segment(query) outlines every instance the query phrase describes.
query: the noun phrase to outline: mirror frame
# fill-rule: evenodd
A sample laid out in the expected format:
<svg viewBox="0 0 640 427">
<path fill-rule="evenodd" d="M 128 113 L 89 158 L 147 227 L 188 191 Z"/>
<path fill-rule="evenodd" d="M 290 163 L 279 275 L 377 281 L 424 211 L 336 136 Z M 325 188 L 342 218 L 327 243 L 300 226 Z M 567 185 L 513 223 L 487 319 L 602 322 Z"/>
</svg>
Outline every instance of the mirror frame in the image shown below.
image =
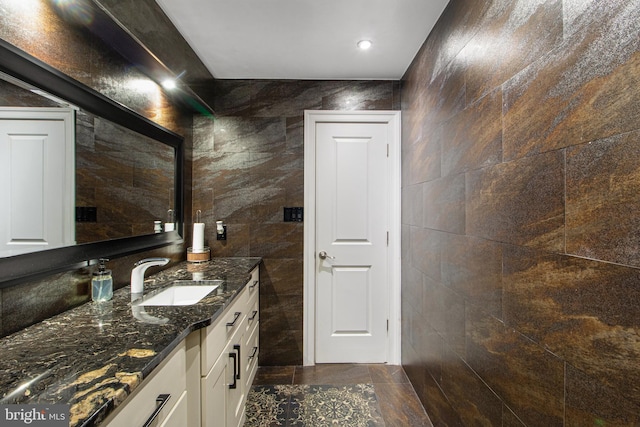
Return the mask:
<svg viewBox="0 0 640 427">
<path fill-rule="evenodd" d="M 36 280 L 56 273 L 89 266 L 96 263 L 99 257 L 116 258 L 143 251 L 183 243 L 184 195 L 183 179 L 184 169 L 184 139 L 179 135 L 157 124 L 143 116 L 70 77 L 27 53 L 0 39 L 0 71 L 43 90 L 90 112 L 174 148 L 175 190 L 175 208 L 177 227 L 176 231 L 115 239 L 91 243 L 87 243 L 35 252 L 0 259 L 0 289 L 14 286 L 29 280 Z"/>
</svg>

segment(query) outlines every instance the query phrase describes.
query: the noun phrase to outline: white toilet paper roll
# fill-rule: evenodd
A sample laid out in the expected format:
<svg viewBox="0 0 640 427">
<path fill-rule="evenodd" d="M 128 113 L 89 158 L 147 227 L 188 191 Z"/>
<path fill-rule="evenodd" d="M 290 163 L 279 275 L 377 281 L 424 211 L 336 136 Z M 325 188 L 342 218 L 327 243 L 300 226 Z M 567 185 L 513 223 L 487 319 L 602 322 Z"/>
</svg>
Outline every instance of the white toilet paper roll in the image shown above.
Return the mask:
<svg viewBox="0 0 640 427">
<path fill-rule="evenodd" d="M 204 252 L 204 233 L 205 223 L 194 223 L 193 228 L 193 237 L 192 252 Z"/>
</svg>

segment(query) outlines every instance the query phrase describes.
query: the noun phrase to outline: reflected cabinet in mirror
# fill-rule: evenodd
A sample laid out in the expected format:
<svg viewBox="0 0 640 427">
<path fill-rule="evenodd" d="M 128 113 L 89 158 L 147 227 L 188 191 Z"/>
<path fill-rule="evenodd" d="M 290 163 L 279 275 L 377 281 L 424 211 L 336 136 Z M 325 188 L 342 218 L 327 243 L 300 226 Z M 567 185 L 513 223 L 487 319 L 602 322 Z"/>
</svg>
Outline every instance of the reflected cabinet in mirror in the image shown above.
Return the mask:
<svg viewBox="0 0 640 427">
<path fill-rule="evenodd" d="M 0 287 L 5 287 L 22 278 L 58 271 L 101 257 L 122 255 L 181 241 L 183 205 L 182 196 L 182 138 L 121 105 L 70 78 L 14 47 L 0 40 L 0 159 L 2 183 L 0 187 L 4 213 L 0 217 Z M 60 126 L 46 127 L 57 120 L 47 118 L 49 113 L 66 118 Z M 176 224 L 175 231 L 170 228 L 167 223 Z"/>
</svg>

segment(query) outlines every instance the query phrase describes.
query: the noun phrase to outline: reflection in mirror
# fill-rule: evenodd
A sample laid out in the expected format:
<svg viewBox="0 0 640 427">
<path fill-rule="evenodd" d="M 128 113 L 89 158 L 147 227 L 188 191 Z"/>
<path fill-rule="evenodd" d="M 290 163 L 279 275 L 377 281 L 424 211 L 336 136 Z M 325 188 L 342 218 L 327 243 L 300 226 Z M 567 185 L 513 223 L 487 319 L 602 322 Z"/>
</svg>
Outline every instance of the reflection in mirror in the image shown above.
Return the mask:
<svg viewBox="0 0 640 427">
<path fill-rule="evenodd" d="M 0 214 L 0 255 L 9 256 L 74 244 L 74 183 L 75 179 L 74 156 L 74 110 L 66 108 L 15 107 L 0 107 L 0 196 L 4 202 Z"/>
<path fill-rule="evenodd" d="M 183 190 L 184 168 L 184 138 L 154 121 L 65 74 L 0 38 L 0 71 L 75 105 L 88 112 L 165 144 L 174 149 L 174 201 L 172 205 L 175 212 L 175 231 L 112 239 L 23 254 L 0 259 L 0 290 L 49 276 L 56 273 L 79 269 L 90 265 L 99 258 L 116 258 L 160 248 L 171 247 L 179 251 L 184 243 L 182 236 L 185 200 Z M 104 34 L 117 35 L 116 40 L 121 45 L 138 45 L 137 49 L 128 63 L 138 63 L 135 59 L 139 53 L 148 63 L 158 63 L 155 59 L 112 20 L 105 14 L 101 14 L 101 30 Z"/>
<path fill-rule="evenodd" d="M 75 224 L 75 242 L 87 243 L 154 233 L 154 221 L 160 220 L 164 223 L 167 219 L 167 210 L 174 209 L 175 193 L 175 166 L 176 156 L 174 148 L 76 107 L 6 75 L 0 75 L 0 106 L 21 107 L 72 107 L 75 111 L 75 195 L 64 195 L 75 199 L 75 211 L 71 210 L 71 224 Z M 5 204 L 8 199 L 7 194 L 0 194 Z M 0 255 L 6 256 L 14 253 L 0 251 Z M 53 246 L 42 246 L 41 249 L 51 249 Z M 10 210 L 6 204 L 3 209 Z"/>
<path fill-rule="evenodd" d="M 76 144 L 76 207 L 78 212 L 76 226 L 76 239 L 78 243 L 84 243 L 153 233 L 155 220 L 165 221 L 168 210 L 173 208 L 174 192 L 174 149 L 166 145 L 115 124 L 107 120 L 80 111 L 77 115 L 77 126 L 84 134 Z"/>
</svg>

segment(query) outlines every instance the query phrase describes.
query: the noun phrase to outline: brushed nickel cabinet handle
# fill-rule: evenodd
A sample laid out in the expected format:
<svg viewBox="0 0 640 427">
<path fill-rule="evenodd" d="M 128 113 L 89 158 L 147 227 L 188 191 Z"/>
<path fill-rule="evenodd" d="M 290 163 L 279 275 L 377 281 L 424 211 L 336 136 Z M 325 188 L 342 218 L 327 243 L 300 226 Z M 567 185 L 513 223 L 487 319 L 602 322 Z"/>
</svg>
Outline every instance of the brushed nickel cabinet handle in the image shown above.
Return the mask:
<svg viewBox="0 0 640 427">
<path fill-rule="evenodd" d="M 256 346 L 254 347 L 253 348 L 252 354 L 251 354 L 248 359 L 251 359 L 255 357 L 258 351 L 258 347 Z"/>
<path fill-rule="evenodd" d="M 231 352 L 228 354 L 231 359 L 233 359 L 233 383 L 228 385 L 229 389 L 236 389 L 237 387 L 237 356 L 235 352 Z"/>
<path fill-rule="evenodd" d="M 234 314 L 234 318 L 232 322 L 229 322 L 225 325 L 228 327 L 233 327 L 241 315 L 243 313 L 239 312 L 235 312 Z"/>
</svg>

